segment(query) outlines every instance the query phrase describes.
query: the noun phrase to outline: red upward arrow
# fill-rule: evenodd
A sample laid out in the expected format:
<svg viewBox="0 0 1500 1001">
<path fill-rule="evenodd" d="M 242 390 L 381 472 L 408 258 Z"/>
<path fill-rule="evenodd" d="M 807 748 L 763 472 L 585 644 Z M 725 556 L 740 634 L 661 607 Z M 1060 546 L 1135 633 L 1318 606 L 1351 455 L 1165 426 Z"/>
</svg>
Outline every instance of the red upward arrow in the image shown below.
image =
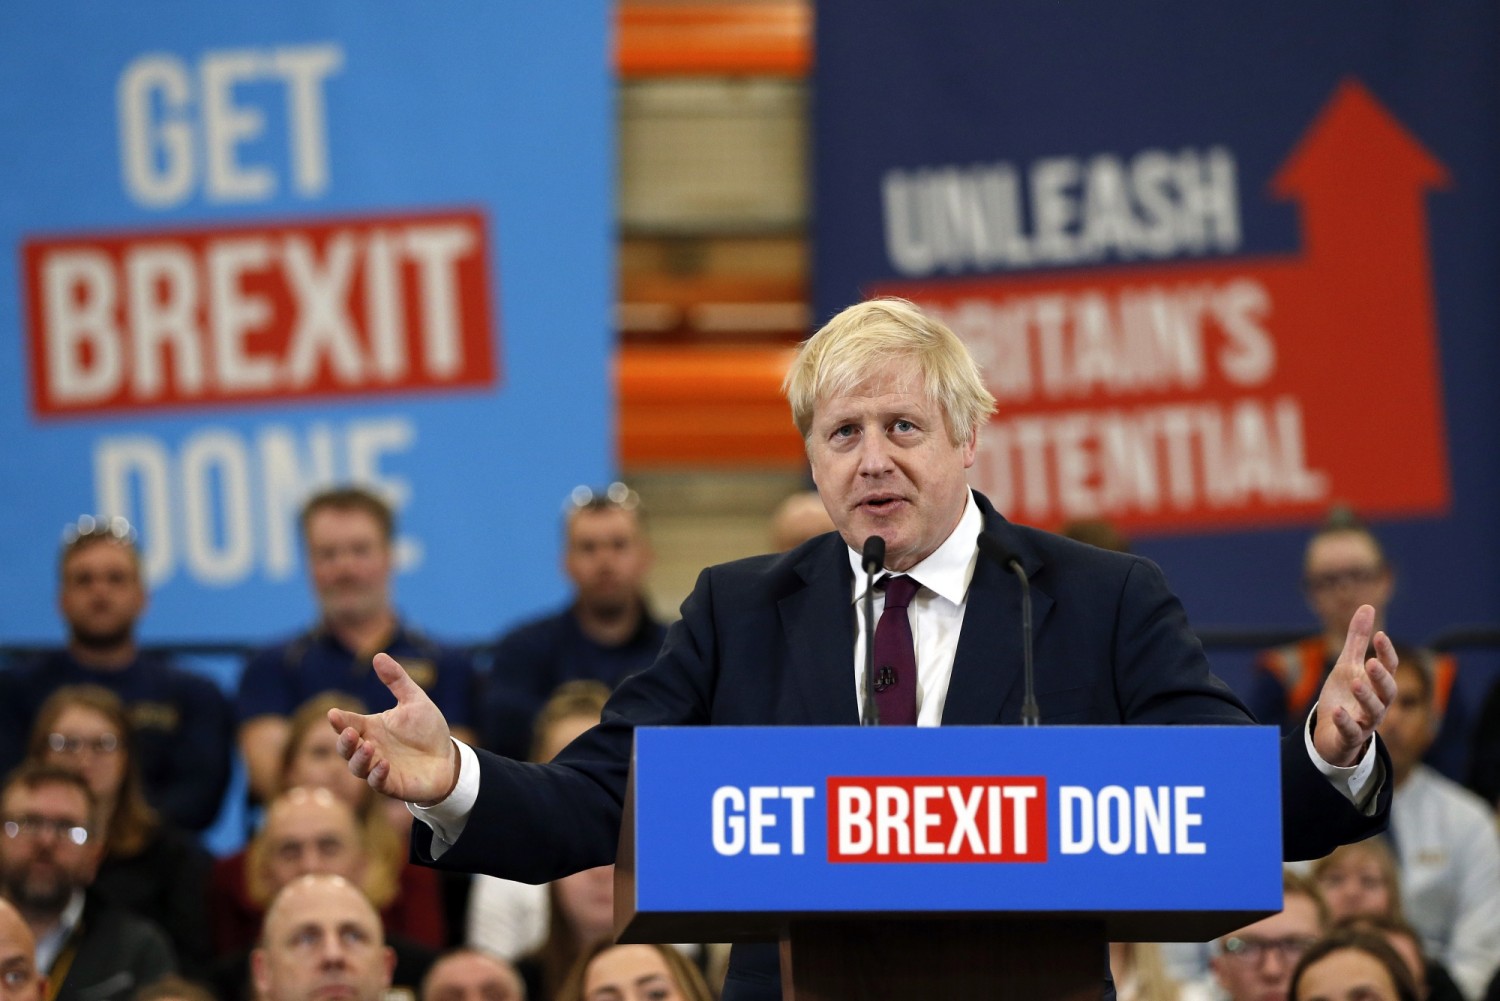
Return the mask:
<svg viewBox="0 0 1500 1001">
<path fill-rule="evenodd" d="M 1427 458 L 1444 441 L 1435 316 L 1430 269 L 1425 191 L 1451 183 L 1446 168 L 1355 79 L 1343 80 L 1271 184 L 1275 195 L 1300 199 L 1304 264 L 1285 273 L 1277 296 L 1281 307 L 1297 317 L 1297 333 L 1307 339 L 1306 350 L 1285 355 L 1283 374 L 1309 385 L 1320 379 L 1363 388 L 1363 400 L 1330 410 L 1309 436 L 1311 445 L 1350 459 L 1349 451 L 1400 457 L 1412 490 L 1431 502 L 1446 499 L 1445 465 Z M 1395 392 L 1404 397 L 1399 413 L 1383 412 L 1380 395 Z"/>
<path fill-rule="evenodd" d="M 1428 188 L 1449 186 L 1448 172 L 1356 79 L 1344 79 L 1271 184 L 1277 197 L 1298 197 L 1303 205 L 1303 257 L 1324 260 L 1328 254 L 1351 254 L 1360 259 L 1384 261 L 1413 258 L 1412 249 L 1426 246 L 1425 209 L 1422 194 Z"/>
<path fill-rule="evenodd" d="M 881 283 L 876 290 L 953 310 L 967 301 L 1008 302 L 1030 297 L 1094 294 L 1107 300 L 1126 289 L 1154 285 L 1180 288 L 1247 278 L 1265 291 L 1270 305 L 1264 320 L 1275 341 L 1276 365 L 1268 381 L 1245 389 L 1209 376 L 1200 387 L 1094 393 L 1090 398 L 1034 396 L 1002 406 L 1001 417 L 1167 403 L 1226 403 L 1244 395 L 1296 398 L 1305 418 L 1305 444 L 1310 467 L 1327 474 L 1328 496 L 1302 503 L 1249 501 L 1236 509 L 1138 510 L 1124 508 L 1102 512 L 1127 528 L 1152 527 L 1173 530 L 1303 519 L 1319 515 L 1330 500 L 1344 500 L 1370 515 L 1442 511 L 1450 501 L 1424 193 L 1449 184 L 1448 171 L 1357 80 L 1345 79 L 1307 130 L 1270 185 L 1274 196 L 1299 200 L 1301 213 L 1301 250 L 1294 254 L 983 276 L 952 280 Z M 1015 512 L 1021 519 L 1052 523 L 1074 512 L 1053 508 Z M 982 328 L 970 337 L 1003 337 Z M 996 357 L 1015 358 L 1008 347 Z"/>
</svg>

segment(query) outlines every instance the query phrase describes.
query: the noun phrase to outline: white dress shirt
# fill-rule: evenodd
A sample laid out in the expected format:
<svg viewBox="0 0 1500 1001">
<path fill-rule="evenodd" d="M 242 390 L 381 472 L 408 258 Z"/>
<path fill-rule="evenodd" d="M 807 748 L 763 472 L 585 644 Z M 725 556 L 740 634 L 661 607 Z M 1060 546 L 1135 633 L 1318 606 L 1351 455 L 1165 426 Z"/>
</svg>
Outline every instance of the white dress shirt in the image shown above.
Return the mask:
<svg viewBox="0 0 1500 1001">
<path fill-rule="evenodd" d="M 907 607 L 918 668 L 916 700 L 918 726 L 940 726 L 966 607 L 968 590 L 978 558 L 977 540 L 982 528 L 982 517 L 970 493 L 957 527 L 937 550 L 904 573 L 922 586 Z M 850 548 L 849 554 L 854 573 L 853 596 L 856 623 L 854 681 L 861 713 L 864 703 L 865 636 L 864 603 L 867 576 L 862 567 L 862 555 Z M 873 614 L 877 624 L 885 606 L 884 589 L 876 587 L 873 599 Z M 876 573 L 877 583 L 884 574 Z"/>
</svg>

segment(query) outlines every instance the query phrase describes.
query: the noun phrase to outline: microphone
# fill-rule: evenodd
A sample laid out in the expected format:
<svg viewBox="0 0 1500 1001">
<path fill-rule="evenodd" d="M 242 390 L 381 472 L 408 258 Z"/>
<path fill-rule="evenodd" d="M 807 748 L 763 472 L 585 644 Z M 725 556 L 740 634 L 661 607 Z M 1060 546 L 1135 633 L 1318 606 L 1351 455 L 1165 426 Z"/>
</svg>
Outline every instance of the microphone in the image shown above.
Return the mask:
<svg viewBox="0 0 1500 1001">
<path fill-rule="evenodd" d="M 863 687 L 864 705 L 861 717 L 861 726 L 879 726 L 879 713 L 874 690 L 874 637 L 875 625 L 873 611 L 873 587 L 875 575 L 882 570 L 886 551 L 885 539 L 877 535 L 871 535 L 865 541 L 861 555 L 861 565 L 867 576 L 864 598 L 865 638 Z"/>
<path fill-rule="evenodd" d="M 982 532 L 978 538 L 978 547 L 981 553 L 1000 567 L 1011 571 L 1019 578 L 1022 588 L 1022 620 L 1024 697 L 1021 720 L 1023 726 L 1036 726 L 1040 723 L 1039 708 L 1035 699 L 1032 639 L 1032 611 L 1029 581 L 1019 559 L 991 532 Z"/>
</svg>

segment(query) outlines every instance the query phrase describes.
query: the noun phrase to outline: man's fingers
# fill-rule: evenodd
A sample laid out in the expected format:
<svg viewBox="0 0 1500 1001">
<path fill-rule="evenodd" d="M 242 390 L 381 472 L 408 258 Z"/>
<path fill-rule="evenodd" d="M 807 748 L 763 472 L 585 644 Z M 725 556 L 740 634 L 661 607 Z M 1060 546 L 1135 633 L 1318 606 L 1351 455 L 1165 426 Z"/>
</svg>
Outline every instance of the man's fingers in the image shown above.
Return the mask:
<svg viewBox="0 0 1500 1001">
<path fill-rule="evenodd" d="M 356 733 L 363 729 L 363 716 L 341 709 L 333 708 L 328 711 L 327 717 L 333 729 L 338 733 L 342 733 L 347 729 L 353 729 Z"/>
<path fill-rule="evenodd" d="M 367 778 L 370 774 L 372 767 L 374 752 L 372 745 L 368 742 L 360 741 L 348 757 L 350 771 L 356 776 L 362 779 Z M 340 741 L 345 740 L 342 735 Z"/>
<path fill-rule="evenodd" d="M 1363 745 L 1366 735 L 1359 725 L 1347 711 L 1341 707 L 1335 710 L 1332 717 L 1335 727 L 1338 731 L 1342 742 L 1346 747 L 1357 748 Z"/>
<path fill-rule="evenodd" d="M 1373 607 L 1369 605 L 1360 605 L 1351 620 L 1345 646 L 1339 661 L 1354 664 L 1361 664 L 1365 659 L 1373 630 L 1375 614 Z"/>
<path fill-rule="evenodd" d="M 392 693 L 399 706 L 422 694 L 421 688 L 412 681 L 406 671 L 396 660 L 385 653 L 377 653 L 372 661 L 377 676 Z"/>
</svg>

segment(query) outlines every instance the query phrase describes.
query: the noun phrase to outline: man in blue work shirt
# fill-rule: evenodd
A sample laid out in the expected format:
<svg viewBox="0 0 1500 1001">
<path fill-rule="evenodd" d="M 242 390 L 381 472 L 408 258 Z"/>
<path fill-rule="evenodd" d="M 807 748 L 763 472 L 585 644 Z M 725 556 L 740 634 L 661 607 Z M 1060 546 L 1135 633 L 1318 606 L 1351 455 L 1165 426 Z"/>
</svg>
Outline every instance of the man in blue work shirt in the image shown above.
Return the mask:
<svg viewBox="0 0 1500 1001">
<path fill-rule="evenodd" d="M 264 803 L 276 793 L 290 716 L 306 699 L 329 690 L 353 695 L 375 712 L 394 706 L 394 701 L 370 668 L 371 657 L 378 652 L 411 658 L 418 666 L 412 678 L 467 730 L 474 685 L 471 658 L 457 649 L 441 645 L 400 620 L 391 603 L 391 580 L 394 570 L 394 516 L 388 504 L 370 491 L 352 486 L 323 491 L 306 501 L 301 513 L 301 528 L 310 577 L 320 609 L 320 621 L 310 629 L 253 655 L 241 679 L 238 703 L 240 748 L 247 765 L 252 795 Z"/>
<path fill-rule="evenodd" d="M 217 815 L 230 776 L 232 708 L 227 698 L 211 680 L 173 665 L 164 657 L 139 650 L 135 630 L 147 604 L 147 594 L 133 531 L 126 519 L 85 516 L 65 530 L 59 565 L 59 609 L 68 631 L 67 646 L 0 672 L 0 776 L 21 763 L 36 714 L 47 697 L 64 685 L 95 684 L 114 692 L 124 704 L 134 730 L 134 751 L 149 803 L 173 826 L 196 832 L 209 826 Z M 120 754 L 124 748 L 82 747 L 64 750 L 71 754 Z"/>
<path fill-rule="evenodd" d="M 581 486 L 570 496 L 564 519 L 564 569 L 576 590 L 566 608 L 519 625 L 500 638 L 494 649 L 482 725 L 485 746 L 509 757 L 526 760 L 530 753 L 532 720 L 545 702 L 562 682 L 593 679 L 611 687 L 654 662 L 665 635 L 665 626 L 653 617 L 642 592 L 652 556 L 637 493 L 618 482 L 600 494 Z"/>
</svg>

